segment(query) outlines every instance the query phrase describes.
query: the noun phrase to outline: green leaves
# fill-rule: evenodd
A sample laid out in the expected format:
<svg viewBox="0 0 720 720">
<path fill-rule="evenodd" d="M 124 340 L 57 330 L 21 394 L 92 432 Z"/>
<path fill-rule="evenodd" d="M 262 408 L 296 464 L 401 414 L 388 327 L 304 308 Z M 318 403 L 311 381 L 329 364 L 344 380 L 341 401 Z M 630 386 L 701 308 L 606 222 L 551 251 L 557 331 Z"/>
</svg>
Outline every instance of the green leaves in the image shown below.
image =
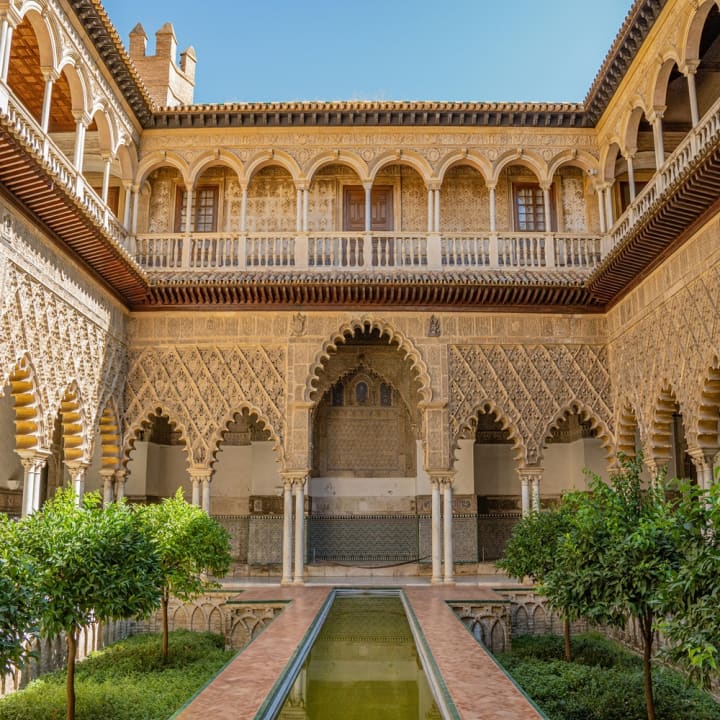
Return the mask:
<svg viewBox="0 0 720 720">
<path fill-rule="evenodd" d="M 146 506 L 140 509 L 141 519 L 153 541 L 157 553 L 164 586 L 169 593 L 186 600 L 218 585 L 202 576 L 209 574 L 220 576 L 227 572 L 231 561 L 229 535 L 225 529 L 198 507 L 187 504 L 180 489 L 175 496 L 164 500 L 159 504 Z"/>
<path fill-rule="evenodd" d="M 115 503 L 102 510 L 98 494 L 86 495 L 82 507 L 76 507 L 72 491 L 62 490 L 41 509 L 18 524 L 19 547 L 28 556 L 33 567 L 33 585 L 36 596 L 44 600 L 39 617 L 42 635 L 49 636 L 70 632 L 94 619 L 123 618 L 135 615 L 146 615 L 156 607 L 162 581 L 159 565 L 159 557 L 151 538 L 144 529 L 139 516 L 123 503 Z"/>
</svg>

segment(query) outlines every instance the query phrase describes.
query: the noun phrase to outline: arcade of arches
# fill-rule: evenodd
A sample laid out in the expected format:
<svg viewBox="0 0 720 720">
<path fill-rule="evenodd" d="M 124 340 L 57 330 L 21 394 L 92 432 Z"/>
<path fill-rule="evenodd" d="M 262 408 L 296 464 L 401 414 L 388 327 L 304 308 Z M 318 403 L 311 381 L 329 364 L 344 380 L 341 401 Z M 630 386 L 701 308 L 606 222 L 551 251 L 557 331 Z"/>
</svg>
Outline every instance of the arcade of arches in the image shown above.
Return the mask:
<svg viewBox="0 0 720 720">
<path fill-rule="evenodd" d="M 264 106 L 192 106 L 195 52 L 178 53 L 172 25 L 160 28 L 154 57 L 146 54 L 146 33 L 136 27 L 127 55 L 94 0 L 0 1 L 0 510 L 17 516 L 34 512 L 59 487 L 101 492 L 105 501 L 157 502 L 182 488 L 186 498 L 218 518 L 231 531 L 235 574 L 272 573 L 298 584 L 321 564 L 405 564 L 441 583 L 498 556 L 514 523 L 524 514 L 553 503 L 569 488 L 586 488 L 585 468 L 607 479 L 619 455 L 643 452 L 648 475 L 661 468 L 706 487 L 717 480 L 720 428 L 720 2 L 637 0 L 585 103 L 295 103 Z"/>
</svg>

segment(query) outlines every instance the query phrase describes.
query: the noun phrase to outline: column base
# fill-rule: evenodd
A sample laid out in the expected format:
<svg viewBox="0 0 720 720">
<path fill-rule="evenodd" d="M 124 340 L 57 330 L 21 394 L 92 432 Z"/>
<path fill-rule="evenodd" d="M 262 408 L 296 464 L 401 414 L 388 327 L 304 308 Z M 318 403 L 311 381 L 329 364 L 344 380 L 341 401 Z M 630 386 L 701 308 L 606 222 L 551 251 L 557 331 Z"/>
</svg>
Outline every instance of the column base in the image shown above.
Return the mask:
<svg viewBox="0 0 720 720">
<path fill-rule="evenodd" d="M 450 577 L 448 578 L 444 578 L 442 582 L 446 585 L 454 585 L 455 583 L 454 577 Z"/>
<path fill-rule="evenodd" d="M 304 579 L 302 578 L 294 578 L 292 585 L 304 585 Z"/>
<path fill-rule="evenodd" d="M 292 585 L 293 583 L 293 579 L 291 578 L 282 578 L 280 583 L 282 587 L 283 586 Z"/>
<path fill-rule="evenodd" d="M 444 581 L 442 577 L 432 577 L 431 580 L 431 584 L 435 585 L 438 584 L 442 584 Z"/>
</svg>

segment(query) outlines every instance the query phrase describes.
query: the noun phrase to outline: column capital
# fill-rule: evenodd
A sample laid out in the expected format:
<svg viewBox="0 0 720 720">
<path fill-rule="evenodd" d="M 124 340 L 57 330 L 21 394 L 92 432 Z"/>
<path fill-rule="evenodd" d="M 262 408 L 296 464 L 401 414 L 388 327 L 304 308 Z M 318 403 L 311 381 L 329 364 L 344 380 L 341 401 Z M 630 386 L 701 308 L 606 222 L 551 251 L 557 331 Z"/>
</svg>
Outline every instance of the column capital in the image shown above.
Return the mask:
<svg viewBox="0 0 720 720">
<path fill-rule="evenodd" d="M 372 189 L 373 185 L 373 181 L 369 179 L 367 179 L 362 181 L 362 185 L 365 190 L 365 191 L 369 191 Z"/>
<path fill-rule="evenodd" d="M 687 452 L 697 468 L 703 467 L 712 469 L 714 462 L 716 456 L 720 450 L 720 447 L 702 447 L 695 445 L 687 447 Z"/>
<path fill-rule="evenodd" d="M 525 466 L 517 470 L 519 476 L 521 480 L 541 480 L 545 469 L 541 466 Z"/>
<path fill-rule="evenodd" d="M 85 129 L 90 125 L 91 119 L 84 110 L 72 110 L 72 114 L 75 120 L 77 125 L 82 125 Z"/>
<path fill-rule="evenodd" d="M 60 74 L 54 67 L 50 66 L 44 66 L 40 68 L 40 70 L 42 75 L 45 82 L 49 81 L 53 83 L 57 81 L 60 76 Z"/>
<path fill-rule="evenodd" d="M 86 472 L 89 466 L 89 463 L 81 461 L 70 461 L 65 463 L 72 478 L 74 479 Z"/>
<path fill-rule="evenodd" d="M 539 187 L 545 192 L 549 192 L 551 190 L 552 186 L 552 180 L 547 180 L 538 183 Z"/>
<path fill-rule="evenodd" d="M 695 60 L 688 60 L 679 67 L 680 72 L 685 76 L 691 75 L 695 75 L 700 64 L 700 58 Z"/>
<path fill-rule="evenodd" d="M 279 475 L 284 483 L 297 484 L 304 484 L 310 474 L 310 470 L 306 468 L 301 468 L 297 469 L 293 469 L 281 471 Z"/>
<path fill-rule="evenodd" d="M 431 483 L 438 483 L 442 485 L 448 484 L 452 484 L 456 474 L 456 470 L 442 469 L 431 469 L 426 471 L 430 479 Z"/>
<path fill-rule="evenodd" d="M 427 191 L 440 191 L 442 183 L 439 179 L 430 179 L 427 183 Z"/>
<path fill-rule="evenodd" d="M 100 468 L 99 475 L 103 478 L 107 478 L 107 479 L 115 477 L 117 470 L 109 468 Z"/>
<path fill-rule="evenodd" d="M 41 467 L 45 464 L 49 456 L 52 454 L 50 450 L 39 448 L 35 448 L 31 449 L 21 449 L 16 451 L 24 468 L 32 468 L 38 465 Z"/>
<path fill-rule="evenodd" d="M 308 180 L 304 178 L 295 180 L 295 186 L 296 190 L 300 191 L 304 191 L 309 189 L 310 184 Z"/>
<path fill-rule="evenodd" d="M 663 116 L 667 106 L 654 106 L 646 114 L 648 122 L 652 124 L 663 119 Z"/>
<path fill-rule="evenodd" d="M 210 480 L 213 473 L 213 469 L 208 467 L 199 467 L 195 466 L 188 469 L 188 474 L 191 479 L 202 480 Z"/>
<path fill-rule="evenodd" d="M 627 148 L 621 152 L 621 156 L 627 160 L 633 160 L 637 152 L 637 148 L 636 147 L 632 148 Z"/>
</svg>

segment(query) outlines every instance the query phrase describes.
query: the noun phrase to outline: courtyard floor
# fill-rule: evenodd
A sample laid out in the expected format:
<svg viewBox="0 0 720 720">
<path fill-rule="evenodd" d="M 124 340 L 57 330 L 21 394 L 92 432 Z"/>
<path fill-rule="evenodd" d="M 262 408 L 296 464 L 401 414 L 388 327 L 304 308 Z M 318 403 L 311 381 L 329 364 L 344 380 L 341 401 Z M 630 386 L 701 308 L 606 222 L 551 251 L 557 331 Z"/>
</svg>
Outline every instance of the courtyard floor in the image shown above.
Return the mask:
<svg viewBox="0 0 720 720">
<path fill-rule="evenodd" d="M 255 718 L 258 710 L 305 635 L 333 587 L 402 587 L 417 619 L 452 699 L 461 717 L 468 720 L 538 720 L 542 716 L 461 623 L 447 604 L 448 601 L 491 602 L 501 600 L 490 585 L 507 584 L 507 578 L 492 576 L 462 576 L 455 585 L 431 585 L 429 577 L 310 577 L 304 586 L 280 586 L 276 578 L 255 578 L 231 583 L 224 588 L 241 590 L 243 602 L 291 601 L 286 609 L 246 648 L 190 703 L 176 715 L 177 720 L 233 720 Z"/>
</svg>

